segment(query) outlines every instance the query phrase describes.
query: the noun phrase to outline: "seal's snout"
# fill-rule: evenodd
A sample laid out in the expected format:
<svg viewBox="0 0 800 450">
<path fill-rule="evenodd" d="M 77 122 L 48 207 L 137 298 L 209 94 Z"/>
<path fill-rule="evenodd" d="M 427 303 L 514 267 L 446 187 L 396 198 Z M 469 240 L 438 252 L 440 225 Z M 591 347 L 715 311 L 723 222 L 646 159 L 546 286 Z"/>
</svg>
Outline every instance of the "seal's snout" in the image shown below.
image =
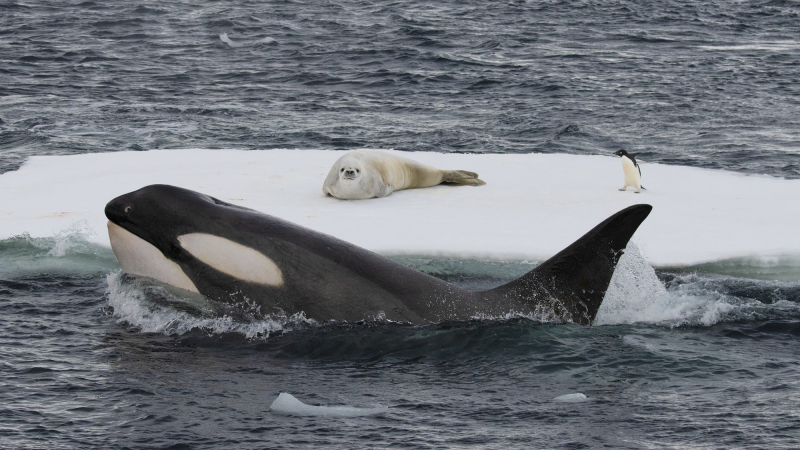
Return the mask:
<svg viewBox="0 0 800 450">
<path fill-rule="evenodd" d="M 360 169 L 358 168 L 341 168 L 340 171 L 342 178 L 349 180 L 354 180 L 360 173 Z"/>
</svg>

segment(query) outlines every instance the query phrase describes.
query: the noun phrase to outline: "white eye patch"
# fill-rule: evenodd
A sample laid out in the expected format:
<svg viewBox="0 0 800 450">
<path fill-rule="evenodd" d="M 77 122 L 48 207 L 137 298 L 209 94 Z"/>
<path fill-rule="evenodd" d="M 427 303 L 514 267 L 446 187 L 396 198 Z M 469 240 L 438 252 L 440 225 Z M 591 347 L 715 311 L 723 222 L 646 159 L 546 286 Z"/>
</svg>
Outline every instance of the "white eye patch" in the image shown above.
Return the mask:
<svg viewBox="0 0 800 450">
<path fill-rule="evenodd" d="M 263 254 L 251 248 L 218 236 L 202 233 L 191 233 L 177 237 L 180 245 L 194 257 L 217 270 L 240 280 L 271 286 L 283 286 L 282 272 L 279 267 L 269 258 Z"/>
</svg>

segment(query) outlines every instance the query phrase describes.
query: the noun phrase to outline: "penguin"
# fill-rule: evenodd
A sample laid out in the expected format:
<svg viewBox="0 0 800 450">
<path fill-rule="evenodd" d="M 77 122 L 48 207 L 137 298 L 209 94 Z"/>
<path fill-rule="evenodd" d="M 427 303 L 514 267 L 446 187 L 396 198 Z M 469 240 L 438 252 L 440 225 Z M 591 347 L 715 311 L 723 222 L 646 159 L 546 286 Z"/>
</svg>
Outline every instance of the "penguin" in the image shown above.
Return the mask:
<svg viewBox="0 0 800 450">
<path fill-rule="evenodd" d="M 641 184 L 641 170 L 635 159 L 636 154 L 629 154 L 622 148 L 613 154 L 621 157 L 624 175 L 624 187 L 618 190 L 625 191 L 628 186 L 636 188 L 635 193 L 640 193 L 641 189 L 646 189 Z"/>
</svg>

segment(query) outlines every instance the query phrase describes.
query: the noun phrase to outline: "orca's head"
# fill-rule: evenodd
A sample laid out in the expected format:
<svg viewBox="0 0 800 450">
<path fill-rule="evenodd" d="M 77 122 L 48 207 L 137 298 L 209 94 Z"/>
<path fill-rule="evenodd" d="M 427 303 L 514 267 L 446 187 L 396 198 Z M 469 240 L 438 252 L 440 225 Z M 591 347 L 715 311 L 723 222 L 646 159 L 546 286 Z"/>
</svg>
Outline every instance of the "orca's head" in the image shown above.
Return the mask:
<svg viewBox="0 0 800 450">
<path fill-rule="evenodd" d="M 181 245 L 179 237 L 186 234 L 203 230 L 213 216 L 216 205 L 234 206 L 200 193 L 168 185 L 151 185 L 120 196 L 108 202 L 105 208 L 105 216 L 109 219 L 108 227 L 111 246 L 124 271 L 131 274 L 145 276 L 193 291 L 197 291 L 176 264 L 189 256 Z"/>
<path fill-rule="evenodd" d="M 105 212 L 108 219 L 109 236 L 112 248 L 123 270 L 129 274 L 145 276 L 190 291 L 199 292 L 193 280 L 201 279 L 211 269 L 227 275 L 230 279 L 276 287 L 283 284 L 282 272 L 275 262 L 257 250 L 237 241 L 230 229 L 246 216 L 259 213 L 252 210 L 224 202 L 204 194 L 177 187 L 165 185 L 151 185 L 113 199 L 106 205 Z"/>
<path fill-rule="evenodd" d="M 628 154 L 625 149 L 621 149 L 615 152 L 614 151 L 614 155 L 621 157 L 628 156 Z"/>
<path fill-rule="evenodd" d="M 177 244 L 177 236 L 198 230 L 210 210 L 216 205 L 234 206 L 200 193 L 170 185 L 150 185 L 111 200 L 105 207 L 105 214 L 111 223 L 126 230 L 156 247 L 167 256 Z"/>
</svg>

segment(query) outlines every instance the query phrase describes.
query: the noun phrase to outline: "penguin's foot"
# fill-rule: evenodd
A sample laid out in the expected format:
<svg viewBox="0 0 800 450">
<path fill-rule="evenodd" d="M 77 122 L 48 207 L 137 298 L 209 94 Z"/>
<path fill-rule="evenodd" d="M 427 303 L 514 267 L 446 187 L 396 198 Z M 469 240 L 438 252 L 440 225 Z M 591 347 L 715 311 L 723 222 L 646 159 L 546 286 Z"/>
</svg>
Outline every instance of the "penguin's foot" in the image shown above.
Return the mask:
<svg viewBox="0 0 800 450">
<path fill-rule="evenodd" d="M 625 191 L 626 189 L 626 187 L 619 189 L 619 191 Z"/>
<path fill-rule="evenodd" d="M 636 190 L 635 193 L 638 194 L 642 191 L 639 190 Z"/>
</svg>

